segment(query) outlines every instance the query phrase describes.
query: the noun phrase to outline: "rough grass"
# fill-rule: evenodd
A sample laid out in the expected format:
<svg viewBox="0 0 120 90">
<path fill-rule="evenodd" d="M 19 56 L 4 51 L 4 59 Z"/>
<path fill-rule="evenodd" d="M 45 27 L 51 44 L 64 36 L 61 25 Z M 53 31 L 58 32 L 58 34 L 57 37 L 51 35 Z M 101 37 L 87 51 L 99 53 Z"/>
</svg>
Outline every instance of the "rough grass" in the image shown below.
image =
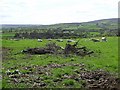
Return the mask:
<svg viewBox="0 0 120 90">
<path fill-rule="evenodd" d="M 23 72 L 26 73 L 27 71 L 28 70 L 24 70 L 23 67 L 31 66 L 32 67 L 36 65 L 41 66 L 43 66 L 48 65 L 53 63 L 60 64 L 70 64 L 83 63 L 88 70 L 104 69 L 105 70 L 113 73 L 117 73 L 118 69 L 118 38 L 116 37 L 107 37 L 108 41 L 106 42 L 96 42 L 96 43 L 91 41 L 87 38 L 88 39 L 81 39 L 78 46 L 81 47 L 81 46 L 85 46 L 90 49 L 94 51 L 95 53 L 90 56 L 81 57 L 79 56 L 71 55 L 71 57 L 66 57 L 63 55 L 52 55 L 48 54 L 44 55 L 32 55 L 19 53 L 22 52 L 20 51 L 29 47 L 44 47 L 47 42 L 48 44 L 48 40 L 44 39 L 43 38 L 43 42 L 37 42 L 37 39 L 26 39 L 17 41 L 11 40 L 5 40 L 5 39 L 2 41 L 3 47 L 11 49 L 10 50 L 7 54 L 4 54 L 8 56 L 3 60 L 3 67 L 2 69 L 4 77 L 3 82 L 3 87 L 8 88 L 16 87 L 20 88 L 25 87 L 32 87 L 31 84 L 26 85 L 25 83 L 13 84 L 15 83 L 10 82 L 9 77 L 5 75 L 5 72 L 9 69 L 11 68 L 18 69 L 23 73 Z M 63 74 L 67 74 L 69 75 L 76 74 L 72 71 L 79 68 L 80 67 L 75 66 L 64 66 L 66 67 L 58 68 L 54 68 L 50 69 L 51 74 L 52 72 L 52 77 L 51 75 L 49 76 L 44 75 L 40 76 L 43 77 L 45 82 L 48 84 L 47 87 L 69 87 L 81 87 L 81 84 L 77 82 L 74 80 L 66 80 L 66 79 L 57 83 L 58 84 L 54 85 L 53 80 L 57 78 L 60 78 Z M 55 42 L 59 45 L 65 47 L 66 41 L 66 39 L 65 38 L 63 42 Z M 51 40 L 54 42 L 57 40 Z M 41 75 L 37 75 L 35 76 L 39 76 Z M 81 83 L 83 82 L 85 81 L 81 81 Z"/>
</svg>

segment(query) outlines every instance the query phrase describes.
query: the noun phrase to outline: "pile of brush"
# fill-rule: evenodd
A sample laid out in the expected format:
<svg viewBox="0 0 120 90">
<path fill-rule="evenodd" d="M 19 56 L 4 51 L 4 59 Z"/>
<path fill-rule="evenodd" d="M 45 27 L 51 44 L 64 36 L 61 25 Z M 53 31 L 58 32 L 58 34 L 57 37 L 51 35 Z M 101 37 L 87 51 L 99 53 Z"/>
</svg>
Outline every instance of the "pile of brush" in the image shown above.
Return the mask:
<svg viewBox="0 0 120 90">
<path fill-rule="evenodd" d="M 89 55 L 93 53 L 94 53 L 94 52 L 87 49 L 88 48 L 84 46 L 79 48 L 77 46 L 78 42 L 76 42 L 76 43 L 72 45 L 70 44 L 66 44 L 65 48 L 62 47 L 57 45 L 56 43 L 50 43 L 46 44 L 46 46 L 45 47 L 35 48 L 29 48 L 25 50 L 22 50 L 23 53 L 36 54 L 62 54 L 66 55 L 66 56 L 71 54 L 74 55 L 82 56 Z"/>
</svg>

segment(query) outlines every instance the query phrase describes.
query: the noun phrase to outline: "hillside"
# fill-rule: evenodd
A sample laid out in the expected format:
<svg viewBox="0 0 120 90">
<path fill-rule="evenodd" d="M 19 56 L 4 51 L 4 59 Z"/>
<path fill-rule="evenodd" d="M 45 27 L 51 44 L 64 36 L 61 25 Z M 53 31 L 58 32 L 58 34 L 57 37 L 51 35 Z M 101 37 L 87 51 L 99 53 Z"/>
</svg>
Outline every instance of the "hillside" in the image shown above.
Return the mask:
<svg viewBox="0 0 120 90">
<path fill-rule="evenodd" d="M 25 24 L 27 25 L 21 24 L 15 24 L 17 25 L 13 24 L 3 24 L 2 27 L 3 29 L 6 28 L 4 29 L 9 28 L 30 28 L 45 29 L 59 29 L 57 28 L 62 29 L 69 29 L 67 30 L 72 29 L 72 30 L 75 29 L 73 30 L 78 29 L 92 29 L 96 30 L 101 29 L 117 29 L 117 25 L 118 19 L 116 18 L 110 18 L 112 19 L 107 19 L 97 20 L 88 22 L 84 22 L 78 23 L 80 22 L 76 23 L 64 23 L 49 25 L 39 25 Z"/>
</svg>

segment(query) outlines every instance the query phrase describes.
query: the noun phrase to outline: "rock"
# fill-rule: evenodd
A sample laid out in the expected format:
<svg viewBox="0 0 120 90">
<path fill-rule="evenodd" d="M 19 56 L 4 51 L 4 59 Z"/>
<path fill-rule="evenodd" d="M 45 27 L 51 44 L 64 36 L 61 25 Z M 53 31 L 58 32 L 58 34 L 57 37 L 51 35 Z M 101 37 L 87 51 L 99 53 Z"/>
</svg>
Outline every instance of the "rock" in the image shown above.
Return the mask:
<svg viewBox="0 0 120 90">
<path fill-rule="evenodd" d="M 13 74 L 20 74 L 20 71 L 18 69 L 14 71 Z"/>
<path fill-rule="evenodd" d="M 11 75 L 13 73 L 8 69 L 6 72 L 7 75 Z"/>
<path fill-rule="evenodd" d="M 42 82 L 38 84 L 40 85 L 39 86 L 43 87 L 47 85 L 43 82 Z"/>
<path fill-rule="evenodd" d="M 16 83 L 20 82 L 15 78 L 12 80 Z"/>
<path fill-rule="evenodd" d="M 10 78 L 19 78 L 19 76 L 17 75 L 9 75 Z"/>
</svg>

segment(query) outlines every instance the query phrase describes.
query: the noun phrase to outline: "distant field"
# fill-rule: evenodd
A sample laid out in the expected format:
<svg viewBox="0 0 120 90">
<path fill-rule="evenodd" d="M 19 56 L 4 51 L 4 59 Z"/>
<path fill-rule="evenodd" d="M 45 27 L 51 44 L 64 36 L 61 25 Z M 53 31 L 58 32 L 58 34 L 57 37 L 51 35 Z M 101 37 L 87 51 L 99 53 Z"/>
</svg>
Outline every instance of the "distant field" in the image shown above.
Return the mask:
<svg viewBox="0 0 120 90">
<path fill-rule="evenodd" d="M 102 70 L 108 71 L 112 73 L 117 73 L 118 71 L 118 37 L 108 37 L 107 40 L 109 41 L 105 42 L 93 42 L 89 40 L 89 38 L 80 39 L 80 41 L 78 45 L 78 47 L 85 46 L 89 49 L 94 51 L 94 53 L 90 56 L 86 56 L 84 57 L 72 55 L 71 57 L 66 57 L 63 55 L 51 55 L 47 54 L 43 55 L 35 55 L 23 54 L 22 55 L 21 50 L 25 49 L 29 47 L 43 47 L 49 42 L 55 42 L 60 46 L 65 47 L 67 40 L 65 39 L 64 38 L 63 42 L 58 42 L 54 39 L 51 41 L 49 41 L 45 39 L 43 39 L 43 42 L 37 42 L 37 39 L 22 39 L 18 41 L 13 40 L 9 40 L 3 39 L 2 43 L 3 51 L 3 83 L 3 87 L 7 88 L 18 87 L 20 88 L 25 87 L 32 87 L 32 86 L 34 83 L 32 79 L 36 79 L 38 77 L 42 77 L 42 81 L 46 83 L 47 84 L 45 87 L 73 87 L 77 88 L 81 87 L 81 83 L 76 81 L 73 79 L 65 79 L 56 83 L 57 82 L 52 82 L 55 80 L 53 79 L 59 78 L 64 74 L 70 75 L 77 74 L 73 71 L 76 69 L 79 69 L 79 67 L 75 66 L 69 66 L 72 64 L 76 64 L 80 63 L 84 64 L 86 69 L 91 70 L 104 69 Z M 44 71 L 52 73 L 49 75 L 39 74 L 37 73 L 31 74 L 28 69 L 24 69 L 27 67 L 28 67 L 34 71 L 32 72 L 38 72 L 38 66 L 43 66 L 51 64 L 69 64 L 61 68 L 53 68 L 49 70 Z M 21 73 L 30 73 L 30 78 L 28 78 L 26 77 L 23 81 L 23 83 L 21 79 L 21 82 L 14 81 L 13 78 L 9 78 L 5 73 L 8 69 L 12 71 L 16 70 L 16 69 L 20 70 Z M 75 39 L 76 42 L 79 39 Z M 64 84 L 68 85 L 68 86 L 64 86 Z M 3 36 L 7 36 L 5 35 L 3 34 Z M 29 82 L 30 80 L 33 82 Z M 97 37 L 100 39 L 102 38 Z M 27 84 L 26 84 L 27 82 L 29 83 Z M 68 84 L 69 84 L 71 85 L 69 86 Z"/>
<path fill-rule="evenodd" d="M 10 38 L 14 36 L 16 34 L 14 33 L 2 33 L 4 34 L 0 34 L 0 37 L 5 38 Z"/>
</svg>

